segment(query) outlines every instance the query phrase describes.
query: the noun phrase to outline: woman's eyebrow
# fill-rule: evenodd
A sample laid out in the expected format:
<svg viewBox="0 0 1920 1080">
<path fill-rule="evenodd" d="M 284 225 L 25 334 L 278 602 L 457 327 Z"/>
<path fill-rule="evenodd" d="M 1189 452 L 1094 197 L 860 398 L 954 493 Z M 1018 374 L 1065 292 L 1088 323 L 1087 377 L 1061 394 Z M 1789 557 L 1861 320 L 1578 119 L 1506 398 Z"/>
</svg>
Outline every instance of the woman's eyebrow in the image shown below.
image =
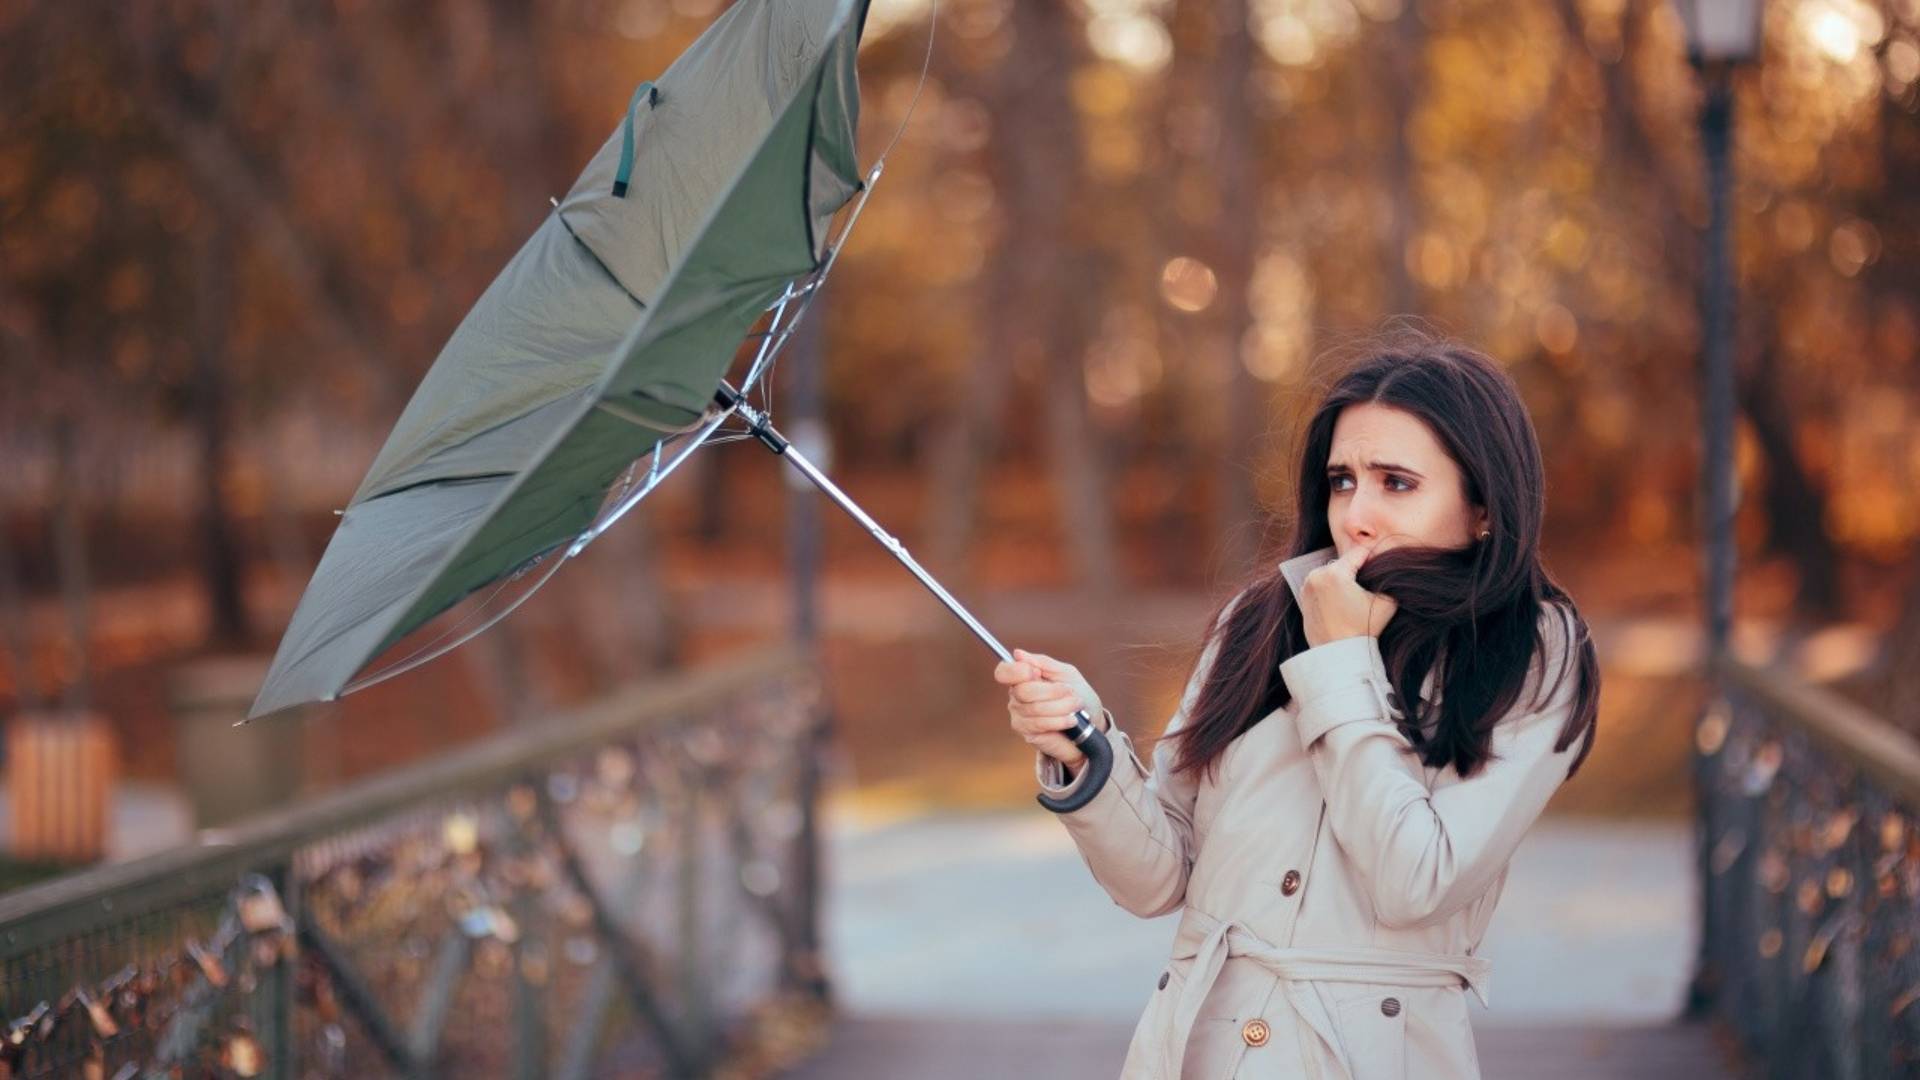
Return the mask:
<svg viewBox="0 0 1920 1080">
<path fill-rule="evenodd" d="M 1425 479 L 1424 475 L 1418 471 L 1406 466 L 1390 462 L 1376 461 L 1367 462 L 1368 469 L 1379 472 L 1394 472 L 1403 473 L 1419 479 Z M 1339 468 L 1345 468 L 1345 466 L 1335 466 Z"/>
</svg>

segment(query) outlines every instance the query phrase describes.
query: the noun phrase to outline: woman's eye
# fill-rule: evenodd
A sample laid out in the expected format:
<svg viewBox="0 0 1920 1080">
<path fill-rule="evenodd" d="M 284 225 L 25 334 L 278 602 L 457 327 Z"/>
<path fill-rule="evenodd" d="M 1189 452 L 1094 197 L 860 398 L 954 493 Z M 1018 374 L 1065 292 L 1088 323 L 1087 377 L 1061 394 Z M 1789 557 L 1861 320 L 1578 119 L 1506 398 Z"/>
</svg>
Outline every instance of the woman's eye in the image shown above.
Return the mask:
<svg viewBox="0 0 1920 1080">
<path fill-rule="evenodd" d="M 1416 486 L 1410 479 L 1392 474 L 1388 474 L 1387 483 L 1391 490 L 1408 491 L 1414 490 Z M 1397 483 L 1400 487 L 1394 487 Z"/>
<path fill-rule="evenodd" d="M 1329 477 L 1331 489 L 1335 491 L 1341 491 L 1346 490 L 1346 486 L 1350 483 L 1352 477 L 1342 474 Z"/>
</svg>

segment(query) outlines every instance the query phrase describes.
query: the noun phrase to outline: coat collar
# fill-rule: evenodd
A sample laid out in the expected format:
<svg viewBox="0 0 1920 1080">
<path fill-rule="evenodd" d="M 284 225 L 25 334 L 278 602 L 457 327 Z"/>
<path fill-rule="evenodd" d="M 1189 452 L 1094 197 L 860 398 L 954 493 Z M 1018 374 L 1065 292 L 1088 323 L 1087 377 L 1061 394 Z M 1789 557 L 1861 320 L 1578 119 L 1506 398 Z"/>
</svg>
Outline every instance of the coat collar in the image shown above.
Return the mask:
<svg viewBox="0 0 1920 1080">
<path fill-rule="evenodd" d="M 1300 600 L 1306 576 L 1312 571 L 1337 559 L 1338 553 L 1336 545 L 1328 545 L 1320 549 L 1287 559 L 1279 564 L 1279 569 L 1293 593 L 1296 603 Z"/>
</svg>

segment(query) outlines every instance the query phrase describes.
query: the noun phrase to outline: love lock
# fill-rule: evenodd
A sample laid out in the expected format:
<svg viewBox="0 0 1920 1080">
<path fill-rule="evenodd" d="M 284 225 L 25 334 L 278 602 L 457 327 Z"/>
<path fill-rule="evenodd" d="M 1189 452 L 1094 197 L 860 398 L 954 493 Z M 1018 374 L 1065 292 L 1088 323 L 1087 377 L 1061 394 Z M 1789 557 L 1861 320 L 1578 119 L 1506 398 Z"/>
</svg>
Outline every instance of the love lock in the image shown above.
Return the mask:
<svg viewBox="0 0 1920 1080">
<path fill-rule="evenodd" d="M 291 930 L 292 921 L 280 899 L 270 884 L 263 881 L 243 893 L 238 899 L 237 910 L 241 924 L 250 933 Z"/>
<path fill-rule="evenodd" d="M 459 917 L 460 928 L 468 937 L 477 939 L 490 937 L 510 945 L 519 939 L 519 929 L 514 919 L 501 908 L 491 905 L 482 905 L 471 908 Z"/>
</svg>

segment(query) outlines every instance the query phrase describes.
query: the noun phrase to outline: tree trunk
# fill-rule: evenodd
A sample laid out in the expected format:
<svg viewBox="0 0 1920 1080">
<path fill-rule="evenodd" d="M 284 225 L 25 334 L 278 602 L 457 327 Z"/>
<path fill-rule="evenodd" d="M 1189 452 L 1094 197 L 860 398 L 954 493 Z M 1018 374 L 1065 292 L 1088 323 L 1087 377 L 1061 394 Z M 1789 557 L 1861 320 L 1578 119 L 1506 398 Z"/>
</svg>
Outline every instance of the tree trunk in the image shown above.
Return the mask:
<svg viewBox="0 0 1920 1080">
<path fill-rule="evenodd" d="M 1040 372 L 1044 403 L 1028 421 L 1047 425 L 1043 439 L 1057 487 L 1061 532 L 1078 585 L 1100 591 L 1114 583 L 1117 563 L 1103 449 L 1096 441 L 1085 398 L 1084 355 L 1100 293 L 1100 260 L 1086 251 L 1073 227 L 1076 188 L 1083 183 L 1078 124 L 1068 85 L 1079 50 L 1079 17 L 1064 4 L 1022 3 L 1011 8 L 1013 40 L 990 91 L 994 115 L 1001 120 L 990 166 L 1005 215 L 983 288 L 986 332 L 966 377 L 963 409 L 935 443 L 932 505 L 927 510 L 929 551 L 937 567 L 961 569 L 974 526 L 980 474 L 991 456 L 1015 375 L 1025 366 Z"/>
<path fill-rule="evenodd" d="M 1219 217 L 1211 229 L 1218 288 L 1214 309 L 1224 343 L 1222 393 L 1217 406 L 1222 418 L 1214 512 L 1220 575 L 1237 580 L 1250 568 L 1261 537 L 1254 480 L 1264 393 L 1248 367 L 1243 352 L 1252 324 L 1249 291 L 1260 239 L 1257 150 L 1259 126 L 1252 104 L 1255 45 L 1250 25 L 1250 4 L 1242 0 L 1226 5 L 1216 13 L 1214 63 L 1210 65 L 1214 109 L 1221 137 L 1214 157 L 1220 194 Z"/>
<path fill-rule="evenodd" d="M 27 609 L 9 528 L 4 516 L 0 514 L 0 632 L 4 632 L 13 676 L 15 705 L 18 710 L 25 712 L 37 711 L 43 703 L 37 688 L 32 663 L 32 652 Z"/>
<path fill-rule="evenodd" d="M 1387 307 L 1392 314 L 1415 315 L 1420 313 L 1419 292 L 1407 265 L 1407 250 L 1417 230 L 1418 204 L 1416 166 L 1411 156 L 1408 132 L 1423 89 L 1425 31 L 1415 3 L 1407 2 L 1387 33 L 1383 86 L 1387 95 L 1389 127 L 1386 143 L 1389 214 L 1382 235 L 1383 269 L 1387 279 Z"/>
<path fill-rule="evenodd" d="M 226 356 L 234 299 L 233 264 L 236 253 L 231 232 L 224 224 L 215 224 L 200 245 L 199 260 L 194 378 L 191 395 L 191 414 L 199 451 L 199 522 L 201 575 L 209 610 L 211 642 L 226 648 L 242 647 L 250 637 L 245 601 L 243 560 L 234 534 L 225 483 L 230 469 L 231 385 Z"/>
<path fill-rule="evenodd" d="M 1019 76 L 1012 55 L 977 88 L 996 116 L 1005 118 L 986 150 L 986 165 L 1004 215 L 976 291 L 978 310 L 971 323 L 976 329 L 958 390 L 959 408 L 947 411 L 930 445 L 928 498 L 921 511 L 929 567 L 945 577 L 951 587 L 966 593 L 972 574 L 969 556 L 981 502 L 981 476 L 997 456 L 1014 378 L 1016 353 L 1029 338 L 1022 320 L 1026 279 L 1021 258 L 1023 231 L 1034 226 L 1035 211 L 1028 200 L 1011 196 L 1032 181 L 1033 162 L 1023 159 L 1018 119 L 1011 112 L 1018 94 L 1004 80 L 1013 79 L 1023 89 L 1031 75 Z"/>
<path fill-rule="evenodd" d="M 985 269 L 980 315 L 971 321 L 977 329 L 975 343 L 963 373 L 959 407 L 948 412 L 932 442 L 929 465 L 930 481 L 926 505 L 921 509 L 930 567 L 949 578 L 954 588 L 964 591 L 972 573 L 968 558 L 979 510 L 981 473 L 995 457 L 1013 375 L 1012 359 L 1018 338 L 1012 313 L 1018 303 L 1017 259 L 1004 233 Z M 994 173 L 1004 177 L 1004 161 Z M 1009 206 L 1010 217 L 1019 211 Z"/>
<path fill-rule="evenodd" d="M 0 512 L 0 629 L 5 635 L 14 672 L 16 707 L 23 711 L 38 710 L 44 703 L 37 685 L 33 662 L 31 628 L 27 599 L 5 514 Z M 33 371 L 42 357 L 30 330 L 16 337 L 0 326 L 0 343 L 17 357 L 20 371 Z M 14 298 L 8 286 L 0 281 L 0 312 L 9 309 Z"/>
<path fill-rule="evenodd" d="M 1007 201 L 1023 209 L 1012 216 L 1034 218 L 1003 237 L 1003 248 L 1018 243 L 1017 258 L 1026 277 L 1026 310 L 1042 322 L 1029 339 L 1043 342 L 1045 419 L 1061 527 L 1079 587 L 1093 599 L 1109 593 L 1117 583 L 1117 558 L 1104 455 L 1088 417 L 1084 370 L 1095 311 L 1102 295 L 1101 260 L 1075 228 L 1076 189 L 1084 184 L 1080 157 L 1081 134 L 1068 83 L 1078 57 L 1081 28 L 1077 14 L 1063 4 L 1015 4 L 1012 17 L 1016 42 L 1006 59 L 1011 78 L 1027 82 L 1014 105 L 1004 110 L 1025 182 L 1009 189 L 1018 196 Z"/>
<path fill-rule="evenodd" d="M 1838 571 L 1840 554 L 1826 530 L 1826 495 L 1801 465 L 1793 437 L 1793 418 L 1780 382 L 1780 357 L 1771 337 L 1760 347 L 1753 363 L 1744 366 L 1738 386 L 1740 401 L 1768 462 L 1762 497 L 1768 524 L 1767 548 L 1789 558 L 1798 570 L 1800 587 L 1795 600 L 1795 610 L 1812 622 L 1824 622 L 1839 614 L 1841 598 Z"/>
<path fill-rule="evenodd" d="M 73 663 L 70 681 L 62 703 L 65 710 L 75 713 L 87 711 L 91 703 L 91 577 L 84 522 L 84 506 L 79 489 L 75 421 L 64 415 L 55 421 L 54 438 L 56 462 L 55 503 L 53 510 L 54 545 L 60 589 L 66 611 Z"/>
</svg>

